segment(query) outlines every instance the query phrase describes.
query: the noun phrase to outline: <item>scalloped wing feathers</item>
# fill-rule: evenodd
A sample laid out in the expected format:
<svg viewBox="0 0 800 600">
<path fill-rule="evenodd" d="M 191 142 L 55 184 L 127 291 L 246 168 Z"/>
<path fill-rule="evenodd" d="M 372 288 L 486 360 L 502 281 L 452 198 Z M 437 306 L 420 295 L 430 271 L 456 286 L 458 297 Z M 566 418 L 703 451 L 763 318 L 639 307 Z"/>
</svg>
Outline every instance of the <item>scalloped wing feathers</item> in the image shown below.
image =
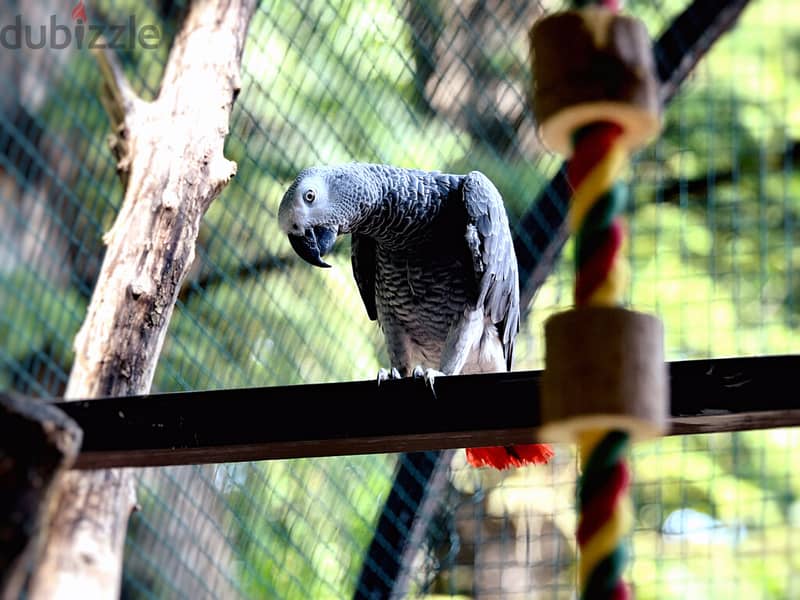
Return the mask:
<svg viewBox="0 0 800 600">
<path fill-rule="evenodd" d="M 479 287 L 478 306 L 483 306 L 493 322 L 498 324 L 498 331 L 505 350 L 507 369 L 511 368 L 514 341 L 519 329 L 520 318 L 518 269 L 506 211 L 499 192 L 490 180 L 480 172 L 474 171 L 466 175 L 463 187 L 463 198 L 471 226 L 477 234 L 478 248 L 471 248 L 474 264 L 474 275 Z M 472 232 L 467 232 L 468 239 Z"/>
</svg>

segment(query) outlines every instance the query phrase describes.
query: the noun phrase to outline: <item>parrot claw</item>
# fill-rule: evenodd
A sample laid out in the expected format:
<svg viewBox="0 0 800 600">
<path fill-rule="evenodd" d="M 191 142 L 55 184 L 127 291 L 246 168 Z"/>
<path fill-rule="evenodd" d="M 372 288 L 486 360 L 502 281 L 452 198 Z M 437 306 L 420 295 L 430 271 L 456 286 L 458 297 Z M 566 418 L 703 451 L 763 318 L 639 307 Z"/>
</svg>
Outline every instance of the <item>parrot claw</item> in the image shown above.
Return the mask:
<svg viewBox="0 0 800 600">
<path fill-rule="evenodd" d="M 415 378 L 423 378 L 434 399 L 436 399 L 436 394 L 434 386 L 435 377 L 445 375 L 443 372 L 429 368 L 426 369 L 419 365 L 417 365 L 412 372 L 412 376 Z"/>
<path fill-rule="evenodd" d="M 392 379 L 401 379 L 401 376 L 399 372 L 396 368 L 391 368 L 391 370 L 383 368 L 378 370 L 377 378 L 377 382 L 378 386 L 385 381 Z"/>
</svg>

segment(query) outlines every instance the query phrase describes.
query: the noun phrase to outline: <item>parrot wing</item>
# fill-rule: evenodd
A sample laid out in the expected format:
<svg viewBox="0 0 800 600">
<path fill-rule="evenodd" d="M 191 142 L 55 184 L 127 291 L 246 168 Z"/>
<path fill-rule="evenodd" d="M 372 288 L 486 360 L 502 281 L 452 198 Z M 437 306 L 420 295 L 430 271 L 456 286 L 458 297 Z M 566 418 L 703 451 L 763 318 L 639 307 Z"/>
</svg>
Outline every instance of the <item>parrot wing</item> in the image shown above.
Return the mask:
<svg viewBox="0 0 800 600">
<path fill-rule="evenodd" d="M 353 233 L 351 237 L 351 259 L 353 274 L 370 320 L 377 320 L 377 315 L 375 292 L 376 262 L 376 248 L 375 241 L 369 237 Z"/>
<path fill-rule="evenodd" d="M 467 240 L 471 252 L 478 293 L 477 307 L 483 307 L 485 313 L 497 326 L 507 362 L 507 370 L 511 369 L 514 341 L 519 329 L 520 317 L 518 267 L 507 216 L 501 195 L 492 182 L 480 172 L 474 171 L 466 175 L 463 187 L 463 200 L 468 215 Z"/>
<path fill-rule="evenodd" d="M 478 293 L 478 308 L 482 307 L 485 315 L 496 325 L 505 356 L 507 370 L 511 370 L 514 342 L 519 329 L 520 320 L 518 267 L 508 220 L 500 194 L 493 184 L 480 172 L 473 172 L 465 177 L 463 196 L 468 218 L 466 238 L 472 255 Z M 547 463 L 554 453 L 548 445 L 538 444 L 517 444 L 505 446 L 494 446 L 466 449 L 467 462 L 476 467 L 489 466 L 497 469 Z M 496 406 L 486 405 L 484 410 L 495 410 Z"/>
</svg>

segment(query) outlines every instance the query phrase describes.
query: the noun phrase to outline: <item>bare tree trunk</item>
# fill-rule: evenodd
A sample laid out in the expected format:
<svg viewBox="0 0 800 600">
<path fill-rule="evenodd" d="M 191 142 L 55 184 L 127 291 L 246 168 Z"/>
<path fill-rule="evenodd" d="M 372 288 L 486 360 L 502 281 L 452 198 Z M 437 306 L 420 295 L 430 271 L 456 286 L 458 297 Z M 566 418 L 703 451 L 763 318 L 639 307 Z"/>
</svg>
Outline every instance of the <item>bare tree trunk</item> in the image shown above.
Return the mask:
<svg viewBox="0 0 800 600">
<path fill-rule="evenodd" d="M 109 95 L 104 100 L 117 136 L 112 148 L 119 161 L 118 170 L 127 186 L 124 201 L 113 227 L 104 238 L 108 248 L 84 323 L 75 340 L 76 355 L 65 397 L 78 398 L 146 394 L 149 390 L 180 286 L 192 263 L 200 219 L 236 171 L 236 165 L 222 156 L 231 109 L 240 88 L 240 63 L 248 26 L 255 4 L 255 0 L 199 0 L 193 4 L 171 51 L 158 99 L 148 104 L 134 94 L 111 53 L 99 55 Z M 60 487 L 42 556 L 31 581 L 30 598 L 119 598 L 122 557 L 128 518 L 136 503 L 132 471 L 118 470 L 68 473 Z"/>
</svg>

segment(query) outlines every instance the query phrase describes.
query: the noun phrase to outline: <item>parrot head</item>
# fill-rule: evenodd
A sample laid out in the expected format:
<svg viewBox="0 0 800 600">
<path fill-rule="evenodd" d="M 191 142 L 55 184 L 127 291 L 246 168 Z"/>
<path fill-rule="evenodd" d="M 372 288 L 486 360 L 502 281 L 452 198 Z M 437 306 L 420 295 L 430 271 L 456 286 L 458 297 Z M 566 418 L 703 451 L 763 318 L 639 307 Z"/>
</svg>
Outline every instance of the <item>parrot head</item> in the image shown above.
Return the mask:
<svg viewBox="0 0 800 600">
<path fill-rule="evenodd" d="M 310 167 L 301 171 L 282 198 L 278 213 L 279 226 L 287 236 L 292 247 L 299 256 L 312 265 L 320 267 L 331 267 L 321 258 L 331 250 L 338 235 L 349 232 L 363 210 L 365 201 L 363 181 L 348 166 L 338 167 Z"/>
<path fill-rule="evenodd" d="M 330 251 L 338 235 L 338 228 L 331 222 L 332 208 L 327 184 L 322 174 L 311 169 L 307 169 L 301 172 L 285 193 L 279 207 L 278 218 L 281 229 L 286 234 L 292 247 L 299 256 L 312 265 L 320 267 L 331 267 L 321 258 Z"/>
</svg>

